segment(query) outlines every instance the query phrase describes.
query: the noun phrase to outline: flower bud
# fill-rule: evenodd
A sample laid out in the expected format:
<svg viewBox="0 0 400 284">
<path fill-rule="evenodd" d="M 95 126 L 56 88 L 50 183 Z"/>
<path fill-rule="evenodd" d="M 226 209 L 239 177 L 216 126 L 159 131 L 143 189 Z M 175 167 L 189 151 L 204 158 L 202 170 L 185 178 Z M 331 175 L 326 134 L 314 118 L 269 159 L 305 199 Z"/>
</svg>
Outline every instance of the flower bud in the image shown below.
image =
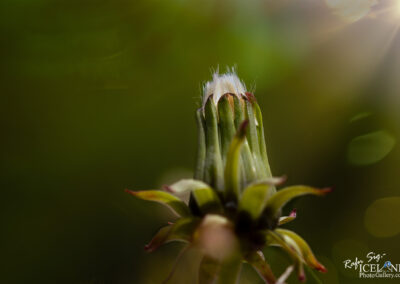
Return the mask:
<svg viewBox="0 0 400 284">
<path fill-rule="evenodd" d="M 249 184 L 260 180 L 272 177 L 268 161 L 265 142 L 261 111 L 253 94 L 247 92 L 245 86 L 234 73 L 229 73 L 221 75 L 214 73 L 212 81 L 205 83 L 202 106 L 197 112 L 198 138 L 198 151 L 197 164 L 195 178 L 202 180 L 207 183 L 220 192 L 230 190 L 224 180 L 224 172 L 226 171 L 228 151 L 236 133 L 239 129 L 241 124 L 246 120 L 248 121 L 246 137 L 240 150 L 240 159 L 237 173 L 239 182 L 240 192 Z"/>
</svg>

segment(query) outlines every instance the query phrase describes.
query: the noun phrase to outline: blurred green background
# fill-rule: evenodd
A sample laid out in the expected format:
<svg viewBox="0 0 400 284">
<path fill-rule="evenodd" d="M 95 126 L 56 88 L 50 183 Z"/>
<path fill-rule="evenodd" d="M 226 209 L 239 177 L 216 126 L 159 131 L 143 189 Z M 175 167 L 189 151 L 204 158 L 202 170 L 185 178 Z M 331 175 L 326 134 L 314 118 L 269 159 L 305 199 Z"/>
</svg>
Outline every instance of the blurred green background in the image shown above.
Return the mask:
<svg viewBox="0 0 400 284">
<path fill-rule="evenodd" d="M 0 8 L 1 61 L 0 65 L 1 111 L 1 245 L 0 283 L 160 283 L 167 275 L 180 245 L 172 243 L 149 255 L 142 248 L 157 229 L 171 217 L 159 206 L 139 201 L 124 193 L 124 189 L 150 189 L 183 177 L 191 177 L 196 148 L 195 109 L 199 106 L 202 84 L 211 78 L 212 69 L 234 66 L 249 89 L 254 89 L 264 114 L 268 150 L 274 175 L 288 175 L 287 184 L 305 184 L 335 187 L 334 192 L 325 198 L 305 198 L 291 203 L 285 209 L 298 208 L 298 219 L 290 225 L 306 239 L 330 272 L 319 276 L 323 283 L 384 283 L 396 281 L 359 279 L 356 272 L 342 268 L 344 259 L 363 258 L 368 250 L 387 254 L 393 263 L 400 263 L 399 235 L 400 231 L 400 148 L 400 36 L 397 32 L 400 24 L 400 11 L 397 1 L 380 1 L 371 7 L 373 1 L 293 0 L 270 1 L 154 0 L 101 0 L 97 1 L 1 0 Z M 181 264 L 171 283 L 193 283 L 195 256 L 188 256 Z M 275 271 L 281 272 L 289 262 L 285 254 L 269 249 L 267 255 Z M 261 283 L 249 268 L 245 266 L 243 283 Z M 316 283 L 309 274 L 309 283 Z M 298 283 L 293 277 L 288 283 Z"/>
</svg>

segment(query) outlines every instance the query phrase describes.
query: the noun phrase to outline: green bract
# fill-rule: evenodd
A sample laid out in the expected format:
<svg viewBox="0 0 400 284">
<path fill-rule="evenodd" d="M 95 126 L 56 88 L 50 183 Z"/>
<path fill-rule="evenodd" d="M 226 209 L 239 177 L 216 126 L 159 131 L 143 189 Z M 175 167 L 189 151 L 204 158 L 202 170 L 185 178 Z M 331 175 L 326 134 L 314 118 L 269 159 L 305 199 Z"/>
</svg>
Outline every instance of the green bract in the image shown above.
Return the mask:
<svg viewBox="0 0 400 284">
<path fill-rule="evenodd" d="M 296 215 L 295 210 L 288 216 L 281 217 L 281 209 L 289 201 L 296 197 L 307 194 L 322 195 L 328 193 L 330 189 L 319 189 L 306 186 L 290 186 L 277 191 L 275 187 L 283 182 L 282 178 L 273 177 L 270 170 L 266 149 L 261 111 L 254 96 L 244 90 L 243 86 L 235 74 L 214 75 L 214 80 L 208 83 L 205 88 L 203 106 L 197 110 L 196 116 L 198 129 L 198 149 L 195 179 L 186 179 L 165 187 L 164 190 L 127 191 L 138 198 L 164 204 L 180 218 L 161 229 L 146 247 L 146 251 L 152 251 L 164 243 L 176 240 L 185 242 L 202 250 L 204 257 L 199 269 L 199 283 L 236 283 L 242 262 L 247 262 L 252 265 L 266 283 L 283 283 L 293 268 L 297 268 L 299 280 L 305 278 L 303 267 L 304 264 L 323 272 L 327 270 L 316 259 L 307 243 L 297 233 L 277 227 L 295 219 Z M 264 257 L 262 250 L 267 245 L 279 246 L 289 254 L 294 263 L 278 280 L 274 275 Z M 177 197 L 186 193 L 191 195 L 188 205 Z"/>
</svg>

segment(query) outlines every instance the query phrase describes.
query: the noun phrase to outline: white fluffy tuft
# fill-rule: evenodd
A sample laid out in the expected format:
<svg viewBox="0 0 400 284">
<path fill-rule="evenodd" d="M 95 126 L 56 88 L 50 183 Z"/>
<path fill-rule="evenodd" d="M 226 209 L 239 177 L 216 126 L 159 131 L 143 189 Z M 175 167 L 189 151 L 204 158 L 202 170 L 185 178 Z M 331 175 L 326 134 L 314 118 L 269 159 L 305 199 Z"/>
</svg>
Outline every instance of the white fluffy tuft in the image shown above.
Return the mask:
<svg viewBox="0 0 400 284">
<path fill-rule="evenodd" d="M 213 80 L 208 82 L 204 85 L 203 94 L 203 107 L 206 102 L 209 96 L 213 95 L 213 99 L 216 104 L 223 95 L 227 93 L 231 93 L 237 96 L 243 95 L 246 91 L 245 85 L 242 83 L 236 74 L 233 69 L 229 72 L 224 74 L 219 74 L 218 71 L 213 74 Z"/>
</svg>

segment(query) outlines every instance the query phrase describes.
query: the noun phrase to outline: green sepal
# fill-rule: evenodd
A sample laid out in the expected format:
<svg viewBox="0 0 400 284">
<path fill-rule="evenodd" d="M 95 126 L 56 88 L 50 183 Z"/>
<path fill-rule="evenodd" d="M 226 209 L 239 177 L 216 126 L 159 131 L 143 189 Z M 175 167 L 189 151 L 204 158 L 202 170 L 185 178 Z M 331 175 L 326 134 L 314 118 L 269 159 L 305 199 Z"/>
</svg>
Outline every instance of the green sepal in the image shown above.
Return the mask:
<svg viewBox="0 0 400 284">
<path fill-rule="evenodd" d="M 284 217 L 280 217 L 279 220 L 279 226 L 282 225 L 286 224 L 292 221 L 297 217 L 293 216 L 282 216 Z"/>
<path fill-rule="evenodd" d="M 223 209 L 220 200 L 218 196 L 214 190 L 208 187 L 209 188 L 203 188 L 195 189 L 192 193 L 194 199 L 200 211 L 203 215 L 211 213 L 222 213 Z"/>
<path fill-rule="evenodd" d="M 243 188 L 250 182 L 256 179 L 256 169 L 254 165 L 254 160 L 251 153 L 249 145 L 247 141 L 245 141 L 242 146 L 240 161 L 241 184 Z M 234 110 L 235 116 L 234 114 L 235 126 L 238 130 L 245 119 L 244 110 L 244 100 L 234 96 Z"/>
<path fill-rule="evenodd" d="M 204 179 L 204 172 L 206 157 L 206 144 L 205 123 L 203 114 L 203 110 L 201 108 L 196 111 L 196 118 L 198 133 L 198 139 L 197 156 L 196 169 L 194 175 L 195 179 L 201 180 Z"/>
<path fill-rule="evenodd" d="M 294 209 L 290 212 L 289 216 L 284 216 L 279 218 L 279 225 L 282 225 L 290 222 L 294 220 L 295 218 L 296 220 L 297 215 L 297 211 L 298 210 Z"/>
<path fill-rule="evenodd" d="M 160 246 L 165 243 L 171 231 L 172 227 L 172 225 L 168 225 L 161 228 L 158 231 L 153 237 L 149 243 L 144 247 L 147 252 L 151 252 L 155 250 Z"/>
<path fill-rule="evenodd" d="M 223 161 L 226 162 L 226 157 L 232 140 L 236 132 L 234 122 L 232 107 L 231 102 L 233 105 L 233 99 L 231 94 L 225 94 L 219 99 L 218 104 L 219 124 L 221 143 L 221 149 Z"/>
<path fill-rule="evenodd" d="M 209 184 L 214 188 L 220 191 L 223 191 L 224 187 L 223 163 L 220 150 L 220 146 L 218 126 L 218 117 L 216 107 L 212 96 L 210 96 L 207 101 L 204 107 L 204 111 L 206 130 L 206 157 L 204 167 L 204 181 Z"/>
<path fill-rule="evenodd" d="M 265 212 L 267 216 L 272 217 L 276 217 L 282 207 L 288 202 L 294 198 L 304 195 L 310 194 L 315 195 L 324 195 L 332 191 L 329 188 L 325 189 L 317 189 L 312 187 L 306 186 L 291 186 L 280 190 L 270 197 L 265 207 Z"/>
<path fill-rule="evenodd" d="M 203 182 L 198 180 L 190 179 L 183 179 L 169 186 L 165 186 L 166 190 L 176 194 L 191 193 L 191 197 L 196 203 L 196 207 L 203 215 L 209 213 L 222 213 L 223 209 L 218 195 L 210 186 Z"/>
<path fill-rule="evenodd" d="M 250 186 L 245 189 L 243 193 L 239 202 L 239 211 L 245 211 L 251 216 L 253 220 L 256 220 L 261 214 L 264 208 L 271 190 L 272 185 L 264 183 L 259 184 L 255 184 Z"/>
<path fill-rule="evenodd" d="M 272 284 L 276 283 L 276 279 L 269 265 L 265 260 L 265 258 L 262 252 L 263 251 L 255 251 L 257 252 L 252 252 L 246 256 L 246 260 L 257 272 L 263 279 L 267 284 Z"/>
<path fill-rule="evenodd" d="M 173 193 L 180 194 L 194 191 L 195 189 L 204 188 L 210 188 L 210 186 L 204 182 L 200 180 L 194 179 L 182 179 L 169 186 L 165 186 L 165 189 Z"/>
<path fill-rule="evenodd" d="M 265 166 L 267 174 L 267 176 L 271 177 L 272 175 L 268 159 L 266 146 L 265 139 L 264 129 L 263 124 L 263 120 L 261 110 L 257 102 L 252 103 L 254 106 L 255 116 L 258 123 L 257 128 L 258 141 L 259 143 L 260 151 L 264 166 Z"/>
<path fill-rule="evenodd" d="M 304 239 L 294 232 L 289 230 L 283 229 L 276 229 L 276 232 L 286 238 L 290 238 L 291 239 L 296 243 L 300 250 L 303 258 L 307 265 L 308 265 L 318 270 L 318 271 L 325 272 L 327 271 L 325 267 L 320 263 L 318 261 L 314 255 L 311 249 L 307 243 Z"/>
<path fill-rule="evenodd" d="M 240 126 L 230 145 L 228 152 L 224 175 L 225 179 L 225 196 L 227 201 L 237 201 L 240 191 L 240 173 L 239 169 L 240 153 L 241 147 L 246 137 L 246 131 L 248 122 L 246 119 Z"/>
<path fill-rule="evenodd" d="M 245 101 L 246 117 L 249 122 L 249 130 L 247 134 L 247 140 L 249 141 L 250 149 L 252 153 L 252 156 L 254 160 L 254 164 L 256 169 L 257 178 L 260 179 L 264 178 L 269 177 L 267 172 L 266 167 L 263 163 L 260 150 L 258 134 L 257 129 L 257 120 L 255 116 L 254 111 L 253 101 L 247 99 Z"/>
<path fill-rule="evenodd" d="M 167 226 L 161 228 L 155 235 L 149 243 L 145 247 L 146 252 L 151 252 L 155 250 L 160 246 L 166 243 L 173 241 L 177 241 L 190 242 L 195 231 L 200 221 L 198 218 L 186 217 L 188 218 L 180 218 L 177 222 Z"/>
<path fill-rule="evenodd" d="M 293 260 L 295 262 L 295 266 L 297 271 L 298 277 L 300 281 L 304 281 L 305 277 L 303 265 L 304 260 L 302 256 L 300 248 L 299 248 L 295 242 L 290 239 L 288 239 L 274 231 L 268 230 L 267 233 L 267 244 L 273 246 L 279 246 L 283 248 L 289 255 Z"/>
<path fill-rule="evenodd" d="M 155 202 L 160 203 L 168 207 L 174 213 L 179 216 L 183 217 L 191 215 L 190 211 L 187 205 L 181 200 L 177 197 L 171 194 L 164 191 L 156 190 L 136 191 L 126 190 L 126 192 L 141 199 Z"/>
<path fill-rule="evenodd" d="M 279 246 L 283 248 L 291 257 L 293 259 L 297 261 L 303 261 L 300 250 L 297 246 L 298 245 L 288 244 L 282 236 L 276 232 L 271 230 L 266 230 L 266 235 L 267 245 L 274 246 Z"/>
<path fill-rule="evenodd" d="M 238 129 L 245 119 L 244 110 L 244 100 L 243 100 L 236 96 L 234 96 L 234 118 L 235 128 Z"/>
</svg>

